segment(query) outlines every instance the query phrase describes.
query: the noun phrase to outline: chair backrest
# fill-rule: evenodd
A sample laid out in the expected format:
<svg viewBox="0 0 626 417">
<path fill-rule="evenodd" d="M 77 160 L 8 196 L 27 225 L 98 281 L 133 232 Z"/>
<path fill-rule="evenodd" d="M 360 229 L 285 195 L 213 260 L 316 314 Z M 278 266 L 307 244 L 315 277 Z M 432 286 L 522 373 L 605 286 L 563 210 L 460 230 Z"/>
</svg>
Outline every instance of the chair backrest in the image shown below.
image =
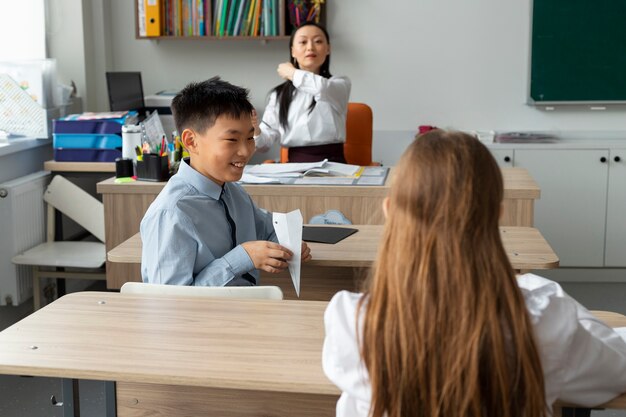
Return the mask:
<svg viewBox="0 0 626 417">
<path fill-rule="evenodd" d="M 60 175 L 56 175 L 48 186 L 44 194 L 44 201 L 70 218 L 91 233 L 103 243 L 105 240 L 104 211 L 102 203 L 82 189 Z"/>
<path fill-rule="evenodd" d="M 348 103 L 348 108 L 346 124 L 346 141 L 344 145 L 344 154 L 347 163 L 362 166 L 368 166 L 372 164 L 372 149 L 373 127 L 373 114 L 371 109 L 367 104 L 361 103 Z"/>
<path fill-rule="evenodd" d="M 349 164 L 364 166 L 372 165 L 373 118 L 373 114 L 371 109 L 367 104 L 361 103 L 354 103 L 350 102 L 348 106 L 346 125 L 346 141 L 344 145 L 344 153 L 346 161 Z M 281 163 L 288 162 L 288 148 L 281 147 L 280 158 Z"/>
<path fill-rule="evenodd" d="M 216 298 L 232 298 L 255 299 L 262 299 L 283 300 L 283 294 L 280 288 L 275 286 L 259 286 L 237 287 L 210 287 L 192 286 L 153 284 L 138 282 L 125 282 L 120 290 L 121 293 L 134 294 L 153 294 L 190 296 Z"/>
</svg>

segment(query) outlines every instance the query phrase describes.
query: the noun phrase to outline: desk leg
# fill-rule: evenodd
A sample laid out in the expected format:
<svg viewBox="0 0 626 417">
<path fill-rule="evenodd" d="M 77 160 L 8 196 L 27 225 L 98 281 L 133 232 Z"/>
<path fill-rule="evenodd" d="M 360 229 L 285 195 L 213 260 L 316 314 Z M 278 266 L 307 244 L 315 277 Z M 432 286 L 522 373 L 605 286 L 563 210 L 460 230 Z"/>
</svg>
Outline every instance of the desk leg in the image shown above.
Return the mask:
<svg viewBox="0 0 626 417">
<path fill-rule="evenodd" d="M 79 381 L 75 379 L 71 379 L 63 378 L 62 381 L 62 393 L 63 401 L 62 405 L 63 411 L 63 417 L 80 417 L 79 392 Z"/>
<path fill-rule="evenodd" d="M 563 409 L 562 407 L 561 417 L 590 417 L 591 413 L 591 409 L 585 408 L 576 408 L 564 407 Z"/>
<path fill-rule="evenodd" d="M 105 381 L 105 417 L 116 417 L 117 413 L 116 406 L 116 387 L 115 382 Z"/>
</svg>

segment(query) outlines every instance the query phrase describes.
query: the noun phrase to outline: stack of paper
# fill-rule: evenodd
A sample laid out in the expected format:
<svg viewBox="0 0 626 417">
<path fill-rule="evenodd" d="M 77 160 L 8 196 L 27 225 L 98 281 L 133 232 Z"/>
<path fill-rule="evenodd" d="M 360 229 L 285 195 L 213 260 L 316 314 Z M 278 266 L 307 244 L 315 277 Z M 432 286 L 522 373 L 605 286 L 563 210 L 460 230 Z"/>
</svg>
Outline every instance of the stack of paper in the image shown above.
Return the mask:
<svg viewBox="0 0 626 417">
<path fill-rule="evenodd" d="M 312 163 L 291 163 L 269 164 L 254 165 L 246 166 L 241 181 L 248 183 L 292 183 L 294 179 L 305 177 L 344 177 L 350 179 L 358 178 L 363 169 L 360 166 L 324 161 Z"/>
</svg>

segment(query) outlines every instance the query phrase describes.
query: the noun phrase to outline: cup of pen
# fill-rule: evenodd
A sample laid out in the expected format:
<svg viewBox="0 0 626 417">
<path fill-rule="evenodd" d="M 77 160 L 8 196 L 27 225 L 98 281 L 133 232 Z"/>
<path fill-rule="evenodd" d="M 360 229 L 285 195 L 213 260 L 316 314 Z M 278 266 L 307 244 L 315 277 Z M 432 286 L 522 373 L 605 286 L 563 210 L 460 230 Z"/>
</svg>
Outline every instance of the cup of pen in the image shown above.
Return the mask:
<svg viewBox="0 0 626 417">
<path fill-rule="evenodd" d="M 152 153 L 146 153 L 141 156 L 141 161 L 138 157 L 137 166 L 137 179 L 147 181 L 167 181 L 169 177 L 168 157 L 167 154 L 163 155 Z"/>
</svg>

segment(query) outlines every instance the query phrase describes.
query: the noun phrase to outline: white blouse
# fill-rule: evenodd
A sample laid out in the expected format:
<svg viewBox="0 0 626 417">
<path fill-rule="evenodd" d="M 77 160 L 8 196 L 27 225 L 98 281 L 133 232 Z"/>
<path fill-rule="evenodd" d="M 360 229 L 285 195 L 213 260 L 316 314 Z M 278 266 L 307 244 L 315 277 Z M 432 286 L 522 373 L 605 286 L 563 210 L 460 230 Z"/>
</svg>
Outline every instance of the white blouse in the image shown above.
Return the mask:
<svg viewBox="0 0 626 417">
<path fill-rule="evenodd" d="M 288 113 L 288 129 L 283 128 L 279 121 L 279 108 L 276 92 L 272 92 L 260 125 L 261 134 L 255 138 L 257 148 L 262 151 L 266 150 L 277 142 L 286 147 L 293 147 L 340 143 L 345 142 L 347 108 L 351 87 L 351 81 L 346 77 L 336 77 L 326 78 L 307 71 L 297 69 L 294 74 L 292 82 L 296 89 Z M 317 102 L 315 108 L 309 114 L 309 107 L 313 99 Z"/>
<path fill-rule="evenodd" d="M 613 329 L 592 316 L 588 310 L 566 294 L 557 283 L 532 274 L 518 276 L 519 285 L 524 295 L 527 308 L 533 324 L 537 344 L 544 372 L 546 401 L 551 405 L 558 400 L 589 407 L 601 404 L 626 391 L 626 343 Z M 343 291 L 336 294 L 329 304 L 325 313 L 326 336 L 323 349 L 323 368 L 328 378 L 340 388 L 342 394 L 337 404 L 336 416 L 368 416 L 371 397 L 371 389 L 367 371 L 360 358 L 356 335 L 356 310 L 361 294 Z"/>
</svg>

